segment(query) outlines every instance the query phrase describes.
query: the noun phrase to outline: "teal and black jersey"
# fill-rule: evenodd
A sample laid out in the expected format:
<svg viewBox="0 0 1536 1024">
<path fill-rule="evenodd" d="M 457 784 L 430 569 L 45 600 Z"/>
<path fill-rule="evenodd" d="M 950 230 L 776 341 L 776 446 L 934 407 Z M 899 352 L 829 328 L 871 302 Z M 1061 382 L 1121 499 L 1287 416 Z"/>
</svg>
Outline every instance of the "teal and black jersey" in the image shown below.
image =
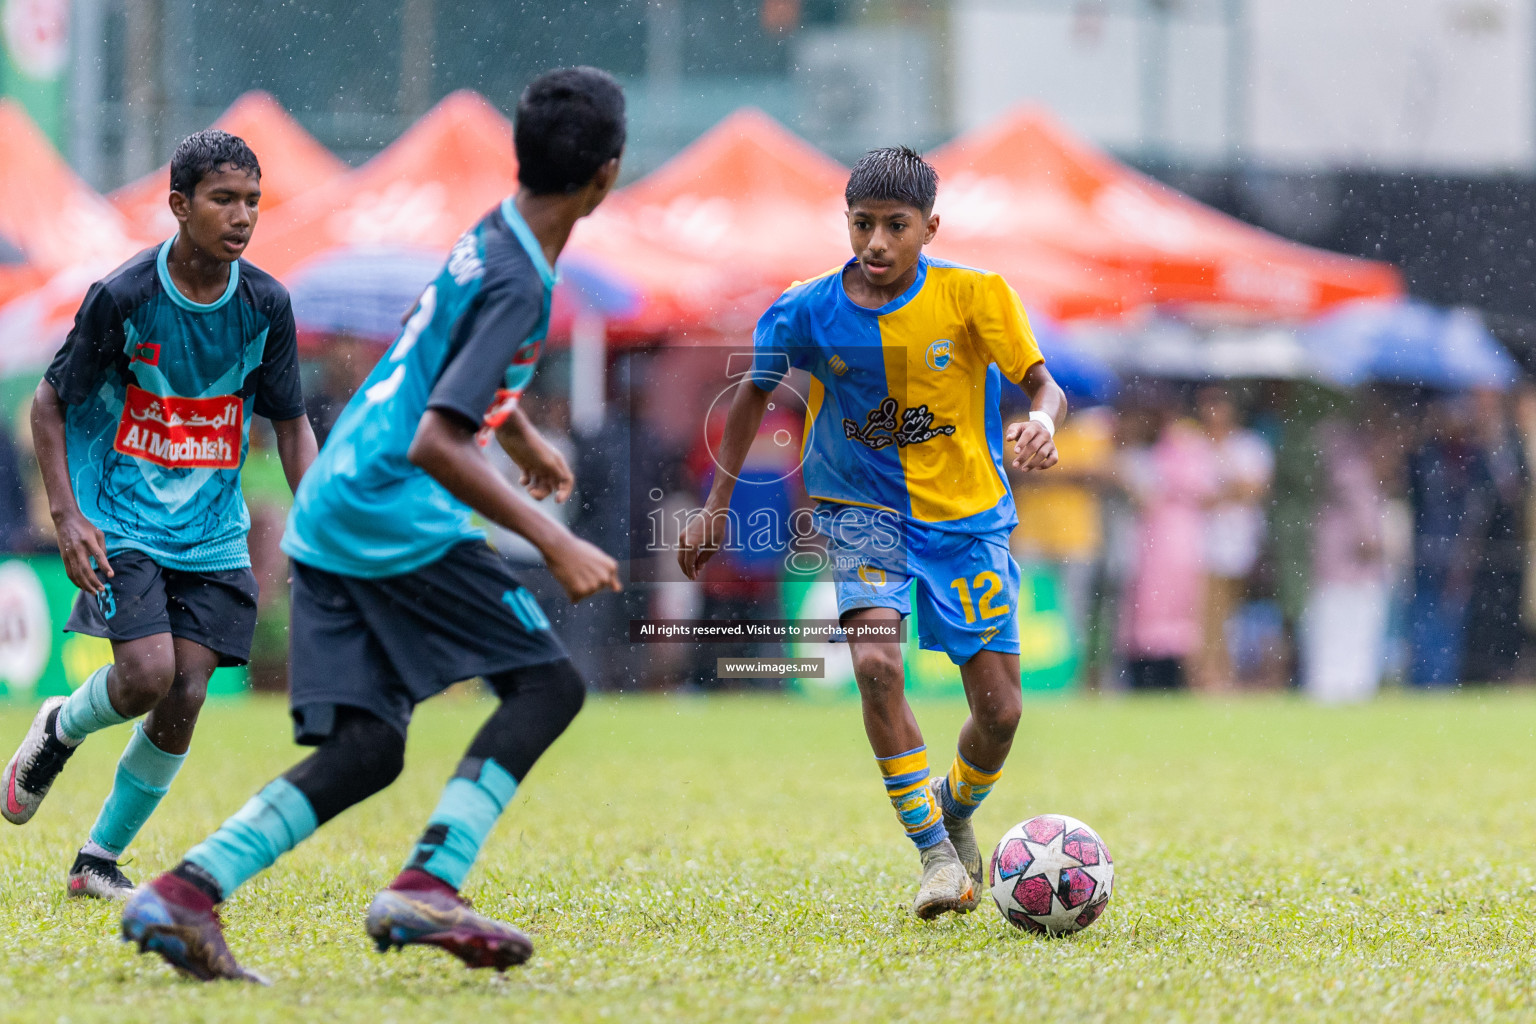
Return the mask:
<svg viewBox="0 0 1536 1024">
<path fill-rule="evenodd" d="M 471 510 L 407 458 L 419 423 L 428 408 L 448 412 L 478 428 L 496 404 L 516 400 L 531 379 L 546 336 L 555 275 L 531 231 L 509 198 L 458 239 L 439 274 L 423 293 L 400 335 L 340 416 L 320 454 L 299 488 L 281 547 L 298 562 L 337 574 L 371 579 L 411 572 L 444 556 L 456 543 L 485 536 L 472 525 Z"/>
<path fill-rule="evenodd" d="M 90 289 L 68 337 L 44 376 L 66 405 L 65 433 L 70 476 L 81 512 L 105 534 L 107 551 L 138 550 L 170 569 L 213 573 L 250 566 L 246 538 L 250 519 L 239 488 L 252 413 L 280 420 L 304 415 L 294 323 L 287 292 L 275 279 L 243 260 L 231 264 L 227 289 L 216 302 L 192 303 L 175 287 L 166 268 L 171 241 L 142 251 Z"/>
</svg>

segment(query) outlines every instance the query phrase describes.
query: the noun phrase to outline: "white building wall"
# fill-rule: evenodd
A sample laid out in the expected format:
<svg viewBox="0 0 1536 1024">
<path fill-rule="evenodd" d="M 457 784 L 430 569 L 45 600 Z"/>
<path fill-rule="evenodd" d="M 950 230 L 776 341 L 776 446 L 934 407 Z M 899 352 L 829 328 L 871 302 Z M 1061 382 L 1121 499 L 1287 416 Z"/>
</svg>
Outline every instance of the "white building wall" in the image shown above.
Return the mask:
<svg viewBox="0 0 1536 1024">
<path fill-rule="evenodd" d="M 1531 0 L 1249 0 L 1248 31 L 1251 76 L 1248 150 L 1255 159 L 1269 165 L 1316 165 L 1469 172 L 1536 169 L 1536 82 L 1531 75 L 1536 39 Z"/>
<path fill-rule="evenodd" d="M 956 0 L 951 31 L 955 105 L 953 124 L 962 132 L 984 125 L 1021 102 L 1041 103 L 1093 138 L 1116 148 L 1137 148 L 1141 143 L 1139 60 L 1140 24 L 1132 12 L 1097 5 L 1076 10 L 1064 3 L 999 2 L 995 0 Z"/>
<path fill-rule="evenodd" d="M 949 51 L 954 125 L 961 132 L 985 124 L 1020 102 L 1043 104 L 1089 138 L 1123 153 L 1216 167 L 1239 158 L 1275 168 L 1351 167 L 1460 172 L 1536 171 L 1536 0 L 1168 0 L 1155 6 L 1147 0 L 953 0 Z"/>
</svg>

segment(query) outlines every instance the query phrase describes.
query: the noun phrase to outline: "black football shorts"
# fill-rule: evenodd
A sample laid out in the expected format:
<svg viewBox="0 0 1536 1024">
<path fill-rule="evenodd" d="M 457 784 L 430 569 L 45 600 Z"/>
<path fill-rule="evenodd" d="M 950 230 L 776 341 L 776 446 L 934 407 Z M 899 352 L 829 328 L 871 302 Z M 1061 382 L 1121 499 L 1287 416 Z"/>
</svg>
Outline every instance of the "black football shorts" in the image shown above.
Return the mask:
<svg viewBox="0 0 1536 1024">
<path fill-rule="evenodd" d="M 500 556 L 483 541 L 466 541 L 451 548 L 442 558 L 411 572 L 376 579 L 335 574 L 294 561 L 293 565 L 290 640 L 290 700 L 297 743 L 316 745 L 332 732 L 338 707 L 357 707 L 372 713 L 405 734 L 415 706 L 460 681 L 563 660 L 569 656 L 536 601 Z"/>
<path fill-rule="evenodd" d="M 65 630 L 117 641 L 129 641 L 164 632 L 192 641 L 219 653 L 221 667 L 248 663 L 256 623 L 258 586 L 250 567 L 210 573 L 167 568 L 154 561 L 148 554 L 134 550 L 121 550 L 108 557 L 114 575 L 109 577 L 98 567 L 97 576 L 109 588 L 101 595 L 78 594 Z"/>
</svg>

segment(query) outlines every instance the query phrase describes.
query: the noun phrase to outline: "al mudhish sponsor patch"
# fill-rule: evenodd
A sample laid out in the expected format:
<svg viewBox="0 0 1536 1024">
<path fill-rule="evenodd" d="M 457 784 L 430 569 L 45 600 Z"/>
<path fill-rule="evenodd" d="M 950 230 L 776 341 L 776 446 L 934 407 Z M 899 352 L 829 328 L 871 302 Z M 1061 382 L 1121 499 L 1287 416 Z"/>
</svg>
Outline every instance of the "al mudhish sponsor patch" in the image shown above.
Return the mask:
<svg viewBox="0 0 1536 1024">
<path fill-rule="evenodd" d="M 124 409 L 114 443 L 116 451 L 168 468 L 238 468 L 243 434 L 243 403 L 239 397 L 231 395 L 203 398 L 161 397 L 129 384 Z"/>
</svg>

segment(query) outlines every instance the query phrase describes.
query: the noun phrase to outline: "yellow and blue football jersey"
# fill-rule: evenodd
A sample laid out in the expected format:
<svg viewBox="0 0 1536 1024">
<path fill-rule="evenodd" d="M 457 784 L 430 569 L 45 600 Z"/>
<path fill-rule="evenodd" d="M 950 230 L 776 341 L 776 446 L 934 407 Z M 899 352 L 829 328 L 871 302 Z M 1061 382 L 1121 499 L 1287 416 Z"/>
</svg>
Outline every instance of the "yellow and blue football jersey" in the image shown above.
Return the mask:
<svg viewBox="0 0 1536 1024">
<path fill-rule="evenodd" d="M 1011 529 L 1018 521 L 1003 466 L 1003 429 L 999 407 L 1001 374 L 1016 382 L 1042 357 L 1019 297 L 999 275 L 922 256 L 914 283 L 903 295 L 876 310 L 854 304 L 842 287 L 842 268 L 790 288 L 760 319 L 755 332 L 752 382 L 763 390 L 775 389 L 791 366 L 807 370 L 811 377 L 803 445 L 805 486 L 809 495 L 823 502 L 891 510 L 912 524 L 943 530 L 982 534 Z"/>
<path fill-rule="evenodd" d="M 903 616 L 919 606 L 919 643 L 962 665 L 982 649 L 1018 653 L 1016 606 L 1020 572 L 1008 552 L 1007 536 L 1018 520 L 1003 465 L 1003 428 L 999 407 L 1001 375 L 1018 382 L 1041 356 L 1019 298 L 999 275 L 921 257 L 915 282 L 904 294 L 879 309 L 863 308 L 849 299 L 842 285 L 842 268 L 791 288 L 759 319 L 750 378 L 762 390 L 773 390 L 791 367 L 806 369 L 811 378 L 803 449 L 803 476 L 807 493 L 819 501 L 816 525 L 827 537 L 841 615 L 865 607 L 890 607 Z"/>
</svg>

